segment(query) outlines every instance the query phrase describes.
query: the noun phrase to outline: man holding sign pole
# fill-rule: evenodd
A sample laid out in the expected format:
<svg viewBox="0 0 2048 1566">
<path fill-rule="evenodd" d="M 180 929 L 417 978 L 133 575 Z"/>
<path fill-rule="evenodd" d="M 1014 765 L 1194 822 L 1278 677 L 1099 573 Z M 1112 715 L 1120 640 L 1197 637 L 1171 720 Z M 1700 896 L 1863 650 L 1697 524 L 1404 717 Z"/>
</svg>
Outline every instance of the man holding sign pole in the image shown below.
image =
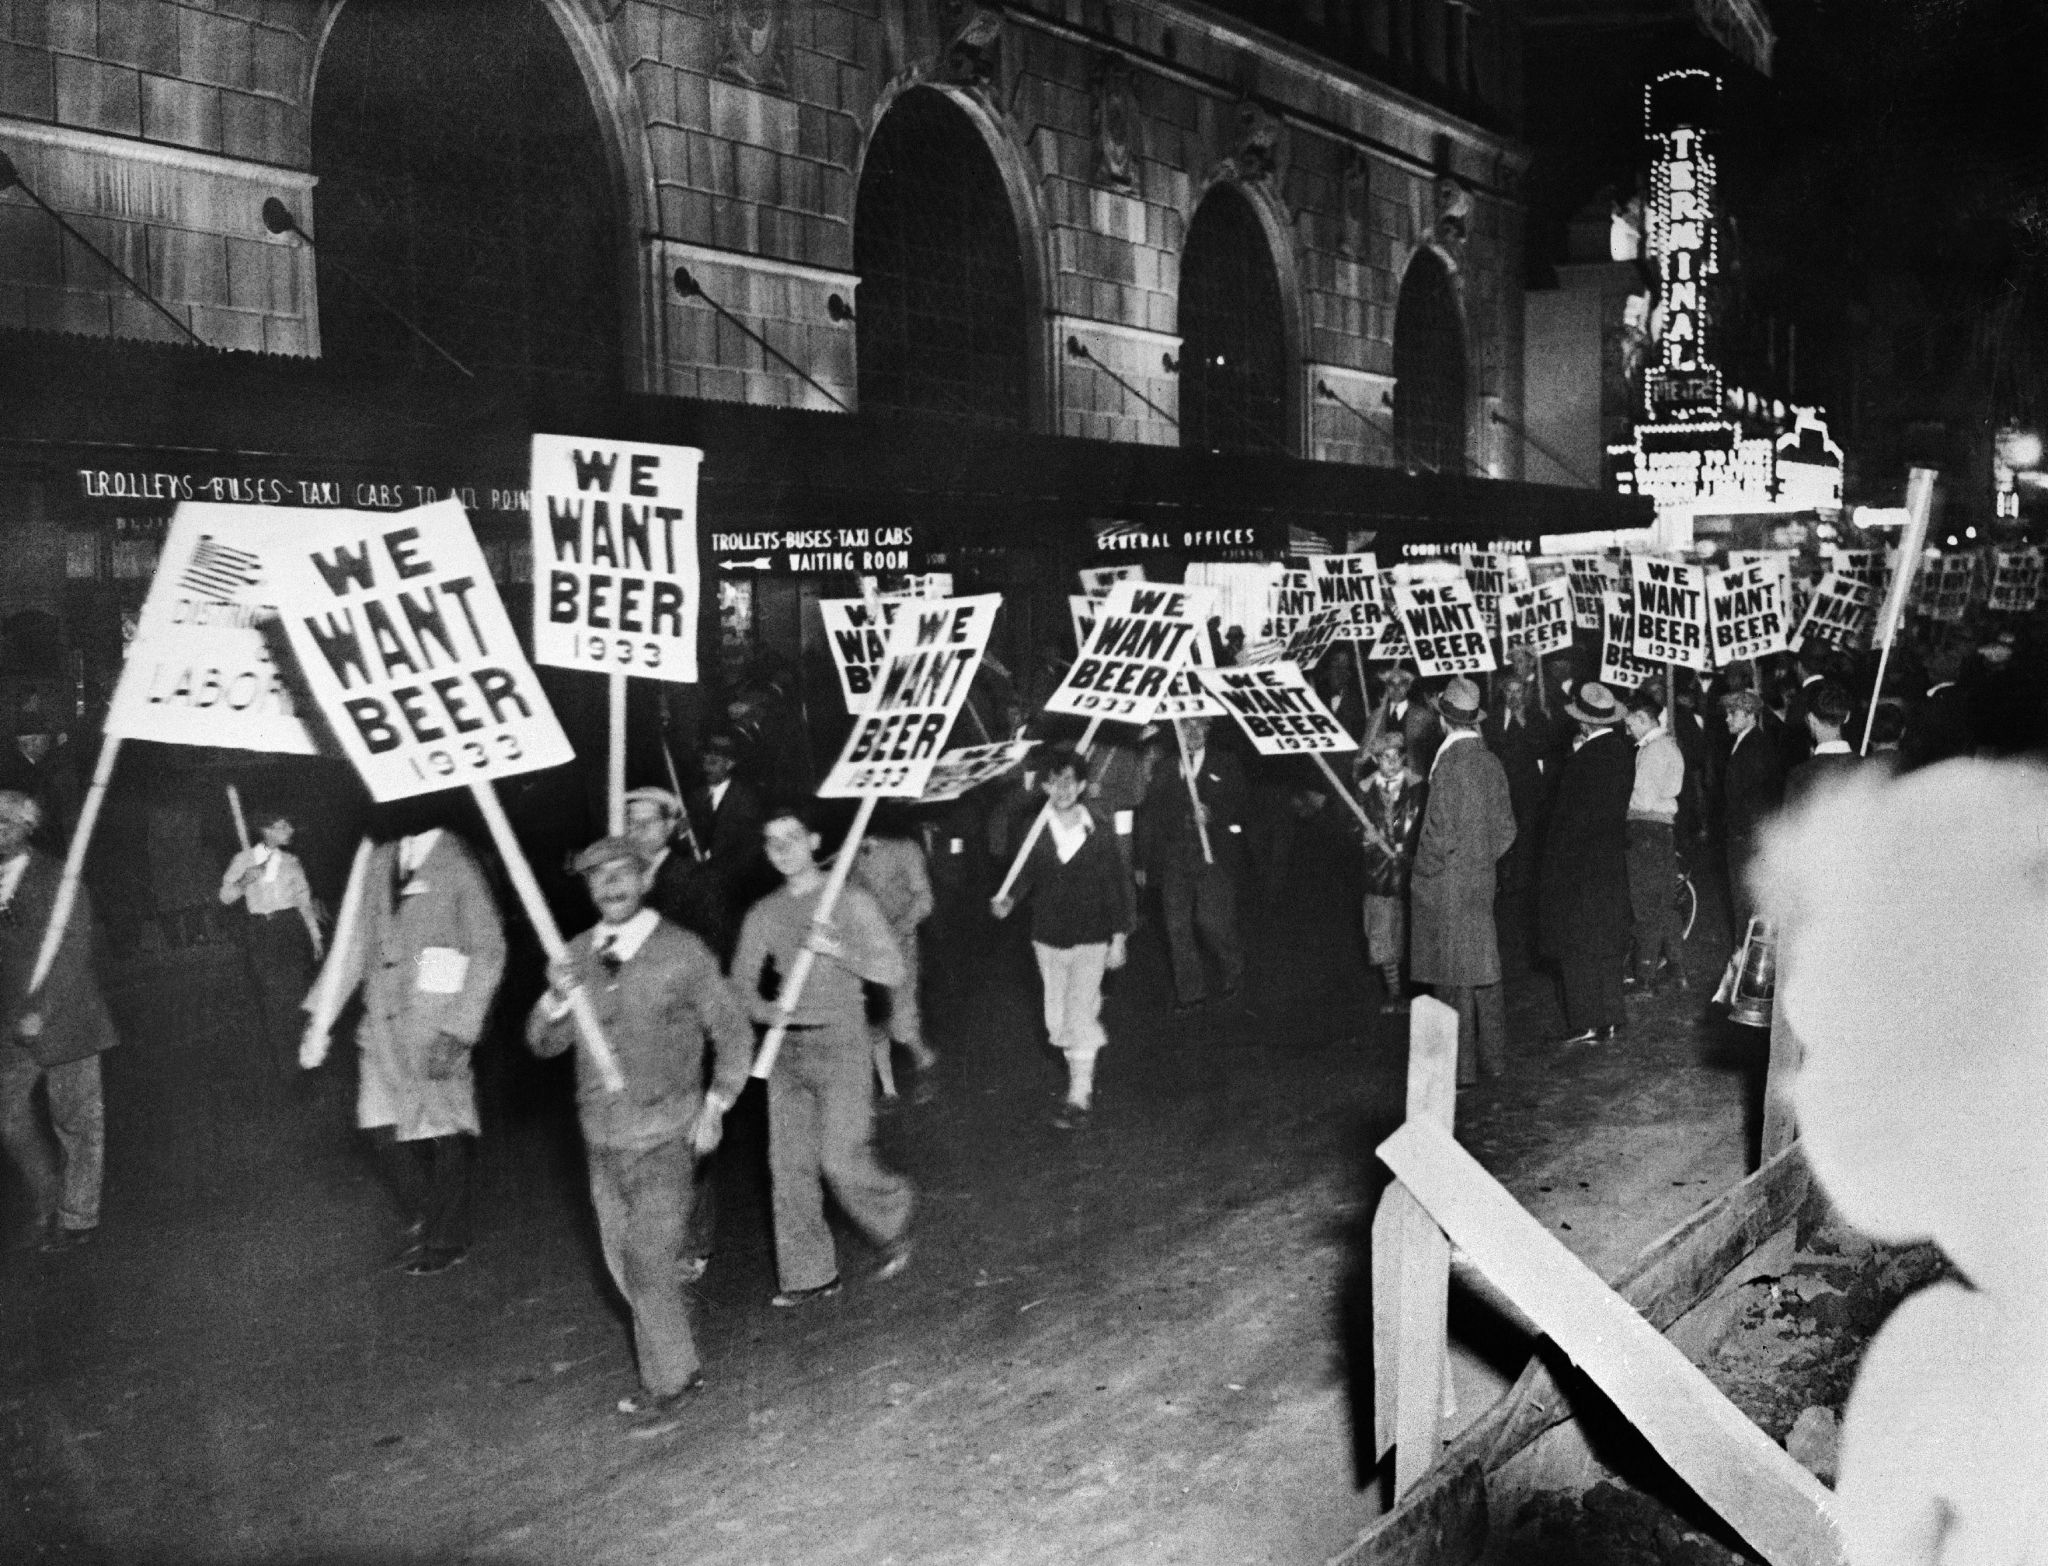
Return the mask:
<svg viewBox="0 0 2048 1566">
<path fill-rule="evenodd" d="M 1176 719 L 1179 747 L 1178 765 L 1165 760 L 1156 772 L 1138 819 L 1139 876 L 1159 887 L 1173 972 L 1177 1012 L 1187 1013 L 1206 1003 L 1208 990 L 1200 948 L 1206 947 L 1219 968 L 1222 1002 L 1233 1002 L 1241 992 L 1245 966 L 1234 907 L 1247 785 L 1238 757 L 1209 743 L 1209 718 Z"/>
</svg>

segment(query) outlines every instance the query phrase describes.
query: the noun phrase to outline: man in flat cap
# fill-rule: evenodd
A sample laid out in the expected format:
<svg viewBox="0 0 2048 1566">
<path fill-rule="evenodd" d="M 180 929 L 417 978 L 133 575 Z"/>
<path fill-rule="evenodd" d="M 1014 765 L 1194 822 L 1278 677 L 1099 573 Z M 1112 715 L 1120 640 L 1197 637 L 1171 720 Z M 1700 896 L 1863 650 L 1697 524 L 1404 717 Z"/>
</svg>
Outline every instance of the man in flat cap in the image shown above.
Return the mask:
<svg viewBox="0 0 2048 1566">
<path fill-rule="evenodd" d="M 1479 735 L 1485 715 L 1477 686 L 1461 676 L 1453 678 L 1435 702 L 1444 733 L 1430 765 L 1429 790 L 1414 859 L 1410 887 L 1411 978 L 1432 987 L 1459 1013 L 1458 1083 L 1464 1086 L 1506 1070 L 1505 1008 L 1495 916 L 1496 863 L 1514 843 L 1516 828 L 1505 771 Z"/>
<path fill-rule="evenodd" d="M 571 941 L 566 958 L 549 964 L 550 989 L 536 1004 L 527 1024 L 527 1043 L 538 1056 L 557 1056 L 577 1042 L 568 996 L 579 983 L 589 996 L 625 1081 L 620 1092 L 607 1090 L 585 1051 L 576 1054 L 579 1112 L 603 1254 L 612 1277 L 631 1310 L 641 1388 L 617 1404 L 637 1435 L 658 1435 L 677 1426 L 685 1398 L 703 1385 L 684 1294 L 688 1261 L 684 1255 L 696 1157 L 717 1147 L 724 1114 L 745 1086 L 753 1048 L 753 1031 L 706 944 L 643 905 L 653 877 L 636 842 L 616 835 L 586 848 L 575 860 L 601 921 Z M 708 1040 L 715 1056 L 711 1086 L 704 1089 L 704 1052 Z"/>
</svg>

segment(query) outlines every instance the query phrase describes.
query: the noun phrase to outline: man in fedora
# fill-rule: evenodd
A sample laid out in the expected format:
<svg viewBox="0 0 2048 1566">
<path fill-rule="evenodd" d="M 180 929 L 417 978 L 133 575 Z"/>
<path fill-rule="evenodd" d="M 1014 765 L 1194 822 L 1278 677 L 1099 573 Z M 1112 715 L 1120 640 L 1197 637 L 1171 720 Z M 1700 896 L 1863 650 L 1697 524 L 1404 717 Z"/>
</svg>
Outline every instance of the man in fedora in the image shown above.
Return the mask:
<svg viewBox="0 0 2048 1566">
<path fill-rule="evenodd" d="M 1514 843 L 1516 829 L 1505 771 L 1480 738 L 1479 728 L 1485 717 L 1476 685 L 1456 676 L 1435 701 L 1444 734 L 1430 765 L 1429 790 L 1412 870 L 1410 918 L 1411 978 L 1434 987 L 1459 1013 L 1458 1083 L 1466 1085 L 1505 1069 L 1505 1010 L 1494 908 L 1497 862 Z"/>
<path fill-rule="evenodd" d="M 1627 820 L 1635 779 L 1635 752 L 1621 726 L 1624 711 L 1605 685 L 1586 682 L 1565 709 L 1579 729 L 1561 774 L 1545 842 L 1539 881 L 1539 938 L 1542 951 L 1560 965 L 1569 1044 L 1612 1041 L 1625 1023 L 1620 970 L 1630 934 L 1631 911 L 1627 864 Z"/>
</svg>

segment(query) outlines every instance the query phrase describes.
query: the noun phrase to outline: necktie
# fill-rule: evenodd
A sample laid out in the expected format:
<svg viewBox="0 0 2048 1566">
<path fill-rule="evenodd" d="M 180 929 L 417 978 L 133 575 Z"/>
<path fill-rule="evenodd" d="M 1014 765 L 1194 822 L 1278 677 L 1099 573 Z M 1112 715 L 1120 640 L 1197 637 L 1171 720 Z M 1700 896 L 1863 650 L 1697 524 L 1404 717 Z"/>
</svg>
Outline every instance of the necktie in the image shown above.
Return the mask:
<svg viewBox="0 0 2048 1566">
<path fill-rule="evenodd" d="M 623 960 L 616 950 L 618 938 L 615 931 L 607 930 L 600 938 L 597 954 L 600 964 L 608 977 L 616 977 L 623 964 Z"/>
</svg>

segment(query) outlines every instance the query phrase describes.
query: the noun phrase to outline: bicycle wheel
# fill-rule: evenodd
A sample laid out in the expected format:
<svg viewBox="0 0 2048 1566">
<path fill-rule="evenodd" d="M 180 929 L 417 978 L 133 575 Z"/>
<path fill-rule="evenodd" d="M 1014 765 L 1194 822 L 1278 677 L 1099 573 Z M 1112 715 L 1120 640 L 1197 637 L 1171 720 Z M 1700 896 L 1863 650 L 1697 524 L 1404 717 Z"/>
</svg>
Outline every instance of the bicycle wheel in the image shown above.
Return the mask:
<svg viewBox="0 0 2048 1566">
<path fill-rule="evenodd" d="M 1687 873 L 1680 871 L 1677 876 L 1673 899 L 1673 910 L 1678 928 L 1678 935 L 1681 940 L 1689 939 L 1698 914 L 1698 895 L 1695 885 Z"/>
</svg>

